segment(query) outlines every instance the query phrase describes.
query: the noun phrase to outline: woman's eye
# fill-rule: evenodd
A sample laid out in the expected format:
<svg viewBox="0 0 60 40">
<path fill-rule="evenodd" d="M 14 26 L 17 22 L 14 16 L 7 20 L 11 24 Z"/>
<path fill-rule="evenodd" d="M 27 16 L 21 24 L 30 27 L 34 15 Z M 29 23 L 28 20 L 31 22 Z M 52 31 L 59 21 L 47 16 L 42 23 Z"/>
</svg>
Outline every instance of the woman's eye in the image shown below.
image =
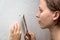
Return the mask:
<svg viewBox="0 0 60 40">
<path fill-rule="evenodd" d="M 43 10 L 39 8 L 41 14 L 43 11 Z"/>
</svg>

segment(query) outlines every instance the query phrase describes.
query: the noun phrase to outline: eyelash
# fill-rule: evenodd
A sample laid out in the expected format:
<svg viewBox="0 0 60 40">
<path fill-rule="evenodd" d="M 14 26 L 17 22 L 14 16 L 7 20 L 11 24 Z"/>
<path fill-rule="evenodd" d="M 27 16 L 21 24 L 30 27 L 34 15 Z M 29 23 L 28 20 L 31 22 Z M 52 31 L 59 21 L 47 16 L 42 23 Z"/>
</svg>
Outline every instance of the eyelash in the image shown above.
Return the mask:
<svg viewBox="0 0 60 40">
<path fill-rule="evenodd" d="M 41 14 L 43 11 L 43 10 L 39 8 Z"/>
</svg>

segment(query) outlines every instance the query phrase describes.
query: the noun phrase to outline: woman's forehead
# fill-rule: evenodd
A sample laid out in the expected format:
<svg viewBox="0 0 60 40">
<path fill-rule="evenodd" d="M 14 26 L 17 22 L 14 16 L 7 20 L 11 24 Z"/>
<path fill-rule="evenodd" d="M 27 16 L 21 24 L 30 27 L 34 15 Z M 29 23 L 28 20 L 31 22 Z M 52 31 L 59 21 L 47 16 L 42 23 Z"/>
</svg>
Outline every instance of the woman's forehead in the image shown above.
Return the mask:
<svg viewBox="0 0 60 40">
<path fill-rule="evenodd" d="M 46 7 L 47 6 L 45 0 L 40 0 L 40 2 L 39 7 L 42 8 Z"/>
</svg>

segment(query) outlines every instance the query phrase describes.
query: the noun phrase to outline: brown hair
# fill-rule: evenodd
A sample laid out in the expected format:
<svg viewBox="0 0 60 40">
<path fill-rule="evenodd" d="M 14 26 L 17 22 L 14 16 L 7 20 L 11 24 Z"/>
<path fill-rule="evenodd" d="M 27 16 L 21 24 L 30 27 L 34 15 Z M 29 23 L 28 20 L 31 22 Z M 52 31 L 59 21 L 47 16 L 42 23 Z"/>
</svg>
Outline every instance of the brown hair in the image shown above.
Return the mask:
<svg viewBox="0 0 60 40">
<path fill-rule="evenodd" d="M 54 11 L 59 11 L 60 13 L 60 0 L 45 0 L 47 4 L 47 6 L 51 11 L 56 12 Z M 60 25 L 60 16 L 59 16 L 57 24 Z"/>
</svg>

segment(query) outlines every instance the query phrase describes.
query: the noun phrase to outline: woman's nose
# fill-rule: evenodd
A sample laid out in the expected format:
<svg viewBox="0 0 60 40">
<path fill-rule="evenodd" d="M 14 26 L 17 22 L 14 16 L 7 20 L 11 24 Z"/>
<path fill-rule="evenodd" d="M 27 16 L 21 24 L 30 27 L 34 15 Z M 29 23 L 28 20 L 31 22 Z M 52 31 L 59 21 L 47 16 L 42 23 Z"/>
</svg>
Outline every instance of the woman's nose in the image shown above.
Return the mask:
<svg viewBox="0 0 60 40">
<path fill-rule="evenodd" d="M 37 12 L 36 17 L 39 18 L 40 14 L 41 13 Z"/>
</svg>

